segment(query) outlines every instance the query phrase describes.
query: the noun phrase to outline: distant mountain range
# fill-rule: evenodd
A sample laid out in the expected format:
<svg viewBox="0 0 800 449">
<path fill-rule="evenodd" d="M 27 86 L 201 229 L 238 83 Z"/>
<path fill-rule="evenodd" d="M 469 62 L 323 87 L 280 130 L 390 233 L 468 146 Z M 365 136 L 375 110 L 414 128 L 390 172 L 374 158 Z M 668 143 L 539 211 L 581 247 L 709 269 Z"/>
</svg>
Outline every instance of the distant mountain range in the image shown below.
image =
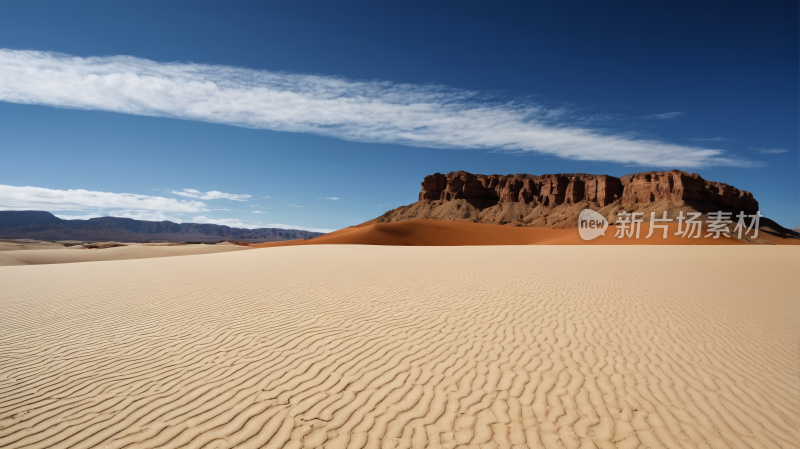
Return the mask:
<svg viewBox="0 0 800 449">
<path fill-rule="evenodd" d="M 18 239 L 23 238 L 42 240 L 116 241 L 125 242 L 147 242 L 156 241 L 187 242 L 215 242 L 227 240 L 258 242 L 281 241 L 299 239 L 309 239 L 322 235 L 322 233 L 299 230 L 272 228 L 245 229 L 213 224 L 177 223 L 166 221 L 147 221 L 116 217 L 102 217 L 85 220 L 63 220 L 46 211 L 0 211 L 0 238 Z"/>
</svg>

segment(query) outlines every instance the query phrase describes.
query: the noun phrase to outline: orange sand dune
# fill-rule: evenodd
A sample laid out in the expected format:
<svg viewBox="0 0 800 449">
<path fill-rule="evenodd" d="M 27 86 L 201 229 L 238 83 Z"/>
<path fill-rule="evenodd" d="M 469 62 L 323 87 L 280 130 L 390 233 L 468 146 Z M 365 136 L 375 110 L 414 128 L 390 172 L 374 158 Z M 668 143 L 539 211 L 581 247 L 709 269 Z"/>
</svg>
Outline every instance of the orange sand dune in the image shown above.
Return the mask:
<svg viewBox="0 0 800 449">
<path fill-rule="evenodd" d="M 676 235 L 677 223 L 669 225 L 668 237 L 664 239 L 661 231 L 657 230 L 650 239 L 645 238 L 649 230 L 649 224 L 645 223 L 642 227 L 639 239 L 627 238 L 620 239 L 615 237 L 616 227 L 610 225 L 605 235 L 590 241 L 584 241 L 580 237 L 577 229 L 556 229 L 536 227 L 517 227 L 489 224 L 436 220 L 413 220 L 401 222 L 382 223 L 346 228 L 309 240 L 297 240 L 252 244 L 258 248 L 301 245 L 332 244 L 352 244 L 410 246 L 458 246 L 481 245 L 731 245 L 748 244 L 739 240 L 722 237 L 718 239 L 704 238 L 706 231 L 704 227 L 700 239 L 682 238 Z M 783 239 L 761 232 L 759 237 L 774 243 L 800 244 L 800 240 Z"/>
</svg>

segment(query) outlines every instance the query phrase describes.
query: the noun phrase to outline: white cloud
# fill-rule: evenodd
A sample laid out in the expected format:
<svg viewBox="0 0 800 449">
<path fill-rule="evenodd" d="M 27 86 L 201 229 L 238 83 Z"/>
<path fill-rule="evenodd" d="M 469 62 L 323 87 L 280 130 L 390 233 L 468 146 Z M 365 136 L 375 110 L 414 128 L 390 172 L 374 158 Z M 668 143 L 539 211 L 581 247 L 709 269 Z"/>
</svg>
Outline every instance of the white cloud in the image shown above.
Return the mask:
<svg viewBox="0 0 800 449">
<path fill-rule="evenodd" d="M 316 197 L 320 199 L 331 200 L 338 200 L 342 198 L 334 197 Z"/>
<path fill-rule="evenodd" d="M 136 194 L 90 191 L 81 189 L 59 190 L 27 186 L 23 187 L 0 185 L 0 209 L 25 210 L 88 210 L 95 209 L 104 210 L 111 209 L 133 211 L 189 212 L 198 212 L 207 211 L 206 205 L 202 202 Z"/>
<path fill-rule="evenodd" d="M 673 119 L 681 115 L 683 115 L 683 112 L 668 112 L 670 113 L 665 113 L 648 115 L 641 118 L 648 119 Z"/>
<path fill-rule="evenodd" d="M 82 189 L 59 190 L 35 187 L 20 187 L 0 185 L 0 210 L 31 210 L 68 211 L 53 214 L 65 220 L 88 219 L 107 216 L 131 218 L 137 220 L 207 223 L 247 229 L 264 228 L 276 228 L 306 230 L 317 232 L 332 232 L 332 230 L 289 225 L 267 224 L 245 221 L 235 218 L 210 218 L 200 215 L 190 219 L 182 218 L 184 214 L 210 211 L 203 202 L 143 195 L 82 190 Z M 269 213 L 265 211 L 246 211 L 252 213 Z"/>
<path fill-rule="evenodd" d="M 312 228 L 292 225 L 280 224 L 262 224 L 261 227 L 266 228 L 277 228 L 284 229 L 303 230 L 307 231 L 325 233 L 334 232 L 334 229 Z"/>
<path fill-rule="evenodd" d="M 197 216 L 192 219 L 192 222 L 196 223 L 207 224 L 213 224 L 239 228 L 252 229 L 266 227 L 262 225 L 257 223 L 251 223 L 243 222 L 242 220 L 233 218 L 228 218 L 218 219 L 208 218 L 204 216 Z"/>
<path fill-rule="evenodd" d="M 753 162 L 729 157 L 722 151 L 609 134 L 565 123 L 560 109 L 548 109 L 532 103 L 489 101 L 483 93 L 430 85 L 397 84 L 381 81 L 354 81 L 328 76 L 291 74 L 191 63 L 162 63 L 126 56 L 80 58 L 61 54 L 34 51 L 0 50 L 0 101 L 195 120 L 253 128 L 310 133 L 353 141 L 391 143 L 423 147 L 532 152 L 571 159 L 674 168 L 693 168 L 718 165 L 753 166 Z"/>
<path fill-rule="evenodd" d="M 790 150 L 786 149 L 756 149 L 759 153 L 764 154 L 779 154 L 786 153 Z"/>
<path fill-rule="evenodd" d="M 91 214 L 78 215 L 58 214 L 52 214 L 60 219 L 67 220 L 87 220 L 93 218 L 108 216 L 107 214 L 99 213 L 95 213 Z"/>
<path fill-rule="evenodd" d="M 304 206 L 300 206 L 292 204 L 290 204 L 287 206 L 298 208 L 304 208 Z"/>
<path fill-rule="evenodd" d="M 310 228 L 298 226 L 281 224 L 264 224 L 259 222 L 255 223 L 250 223 L 237 219 L 211 219 L 204 216 L 194 217 L 192 221 L 196 223 L 207 223 L 247 229 L 268 228 L 275 228 L 297 230 L 304 230 L 314 232 L 320 232 L 325 233 L 332 232 L 334 231 L 331 229 Z"/>
<path fill-rule="evenodd" d="M 179 223 L 185 221 L 175 215 L 161 212 L 139 211 L 110 211 L 106 216 L 129 218 L 137 220 L 152 221 L 170 221 Z"/>
<path fill-rule="evenodd" d="M 223 225 L 231 227 L 248 229 L 267 228 L 275 228 L 297 230 L 326 233 L 335 231 L 333 229 L 313 228 L 292 225 L 280 224 L 266 224 L 259 222 L 254 223 L 232 218 L 228 219 L 220 219 L 208 218 L 204 216 L 198 216 L 193 218 L 189 221 L 163 214 L 155 213 L 149 214 L 145 212 L 138 211 L 123 211 L 113 212 L 106 213 L 95 213 L 79 215 L 59 214 L 53 214 L 57 217 L 66 220 L 86 220 L 94 218 L 110 216 L 130 218 L 141 220 L 162 221 L 166 220 L 178 223 L 183 223 L 190 222 L 202 224 L 210 224 Z M 268 212 L 254 211 L 251 213 L 266 213 Z"/>
<path fill-rule="evenodd" d="M 252 196 L 245 194 L 233 194 L 216 191 L 209 191 L 204 193 L 195 189 L 184 189 L 181 191 L 172 190 L 171 193 L 177 195 L 205 200 L 224 199 L 239 201 L 246 201 Z"/>
</svg>

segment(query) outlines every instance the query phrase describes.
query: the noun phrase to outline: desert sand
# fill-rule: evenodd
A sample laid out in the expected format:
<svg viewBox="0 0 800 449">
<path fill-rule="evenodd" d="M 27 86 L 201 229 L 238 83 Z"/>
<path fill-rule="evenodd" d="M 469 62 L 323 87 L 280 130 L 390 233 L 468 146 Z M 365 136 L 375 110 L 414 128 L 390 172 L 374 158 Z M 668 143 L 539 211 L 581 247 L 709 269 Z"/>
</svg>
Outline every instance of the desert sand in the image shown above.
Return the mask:
<svg viewBox="0 0 800 449">
<path fill-rule="evenodd" d="M 18 239 L 14 240 L 6 239 L 0 239 L 0 252 L 8 251 L 27 250 L 54 249 L 61 249 L 66 248 L 63 244 L 59 243 L 41 241 L 30 239 Z"/>
<path fill-rule="evenodd" d="M 669 224 L 667 239 L 663 238 L 663 231 L 656 230 L 653 236 L 648 239 L 649 224 L 645 223 L 641 228 L 639 238 L 615 238 L 616 226 L 609 226 L 604 235 L 589 241 L 582 240 L 577 229 L 554 229 L 543 227 L 518 227 L 492 224 L 424 219 L 389 223 L 367 224 L 345 228 L 310 240 L 295 240 L 254 244 L 250 245 L 259 248 L 303 245 L 340 244 L 397 245 L 406 246 L 456 246 L 479 245 L 738 245 L 751 243 L 722 236 L 718 239 L 704 238 L 707 233 L 705 226 L 699 238 L 683 238 L 675 233 L 678 229 L 677 224 Z M 776 237 L 760 231 L 759 236 L 763 243 L 774 244 L 800 245 L 800 240 Z"/>
<path fill-rule="evenodd" d="M 350 245 L 311 245 L 181 257 L 0 268 L 0 448 L 344 447 L 723 448 L 792 448 L 800 442 L 800 358 L 800 310 L 795 273 L 800 251 L 790 246 L 522 246 L 422 247 Z"/>
<path fill-rule="evenodd" d="M 52 264 L 139 259 L 208 254 L 245 250 L 250 248 L 237 245 L 225 244 L 207 245 L 203 244 L 195 245 L 161 246 L 137 245 L 98 249 L 82 249 L 67 248 L 62 246 L 49 248 L 42 243 L 42 247 L 0 251 L 0 266 Z"/>
</svg>

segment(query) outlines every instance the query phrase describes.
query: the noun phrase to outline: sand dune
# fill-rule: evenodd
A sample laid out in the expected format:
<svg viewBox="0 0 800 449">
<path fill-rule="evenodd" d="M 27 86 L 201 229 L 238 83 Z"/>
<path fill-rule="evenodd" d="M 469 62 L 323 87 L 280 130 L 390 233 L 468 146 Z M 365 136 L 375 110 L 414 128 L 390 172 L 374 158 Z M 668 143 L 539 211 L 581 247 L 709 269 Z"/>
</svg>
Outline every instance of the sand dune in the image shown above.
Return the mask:
<svg viewBox="0 0 800 449">
<path fill-rule="evenodd" d="M 762 246 L 559 246 L 409 247 L 319 245 L 175 258 L 0 268 L 0 448 L 151 448 L 448 447 L 621 448 L 791 448 L 800 442 L 800 400 L 798 396 L 800 324 L 795 274 L 800 252 L 794 247 Z"/>
<path fill-rule="evenodd" d="M 60 243 L 47 242 L 28 239 L 11 240 L 7 239 L 0 239 L 0 252 L 10 251 L 27 250 L 56 249 L 62 249 L 66 247 Z"/>
<path fill-rule="evenodd" d="M 146 246 L 142 245 L 117 247 L 100 249 L 71 249 L 67 248 L 53 249 L 37 249 L 10 251 L 0 251 L 0 266 L 53 264 L 83 262 L 140 259 L 218 253 L 245 250 L 249 248 L 236 245 L 219 245 L 192 245 L 170 246 Z"/>
<path fill-rule="evenodd" d="M 338 244 L 398 245 L 405 246 L 456 246 L 479 245 L 737 245 L 749 243 L 730 238 L 722 237 L 718 239 L 701 237 L 706 235 L 705 228 L 700 239 L 683 238 L 675 235 L 677 224 L 670 224 L 667 239 L 657 232 L 650 239 L 646 238 L 649 228 L 647 223 L 642 227 L 639 239 L 627 238 L 620 239 L 615 237 L 616 226 L 609 226 L 605 235 L 589 241 L 581 240 L 577 229 L 555 229 L 540 227 L 518 227 L 490 224 L 437 220 L 413 220 L 399 222 L 374 224 L 347 228 L 309 240 L 294 240 L 282 242 L 273 242 L 251 245 L 259 248 L 304 245 Z M 800 240 L 778 238 L 762 232 L 759 237 L 767 243 L 800 245 Z"/>
</svg>

